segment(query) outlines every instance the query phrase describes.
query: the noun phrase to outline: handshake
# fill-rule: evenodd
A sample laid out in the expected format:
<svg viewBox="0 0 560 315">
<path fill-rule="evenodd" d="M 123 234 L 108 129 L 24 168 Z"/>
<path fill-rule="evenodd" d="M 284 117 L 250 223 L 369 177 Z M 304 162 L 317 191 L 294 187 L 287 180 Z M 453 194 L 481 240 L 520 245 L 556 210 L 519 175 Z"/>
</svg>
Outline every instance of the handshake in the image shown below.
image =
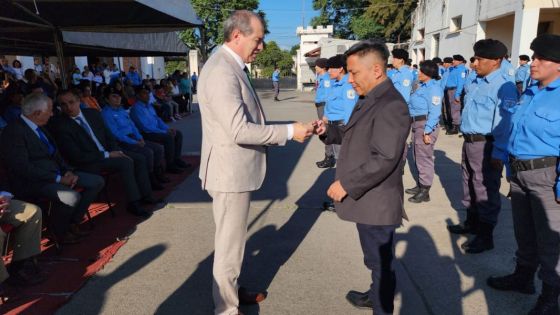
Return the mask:
<svg viewBox="0 0 560 315">
<path fill-rule="evenodd" d="M 293 140 L 297 141 L 302 143 L 309 138 L 314 134 L 318 135 L 322 135 L 326 132 L 327 128 L 326 123 L 322 120 L 317 120 L 311 122 L 305 123 L 297 122 L 293 124 Z"/>
</svg>

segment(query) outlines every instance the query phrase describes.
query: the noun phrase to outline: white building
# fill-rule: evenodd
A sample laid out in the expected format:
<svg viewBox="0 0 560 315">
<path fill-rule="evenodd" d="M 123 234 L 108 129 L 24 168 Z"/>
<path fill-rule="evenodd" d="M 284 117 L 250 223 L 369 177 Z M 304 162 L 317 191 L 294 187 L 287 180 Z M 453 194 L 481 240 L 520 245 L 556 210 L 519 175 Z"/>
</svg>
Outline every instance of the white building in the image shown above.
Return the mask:
<svg viewBox="0 0 560 315">
<path fill-rule="evenodd" d="M 317 57 L 305 57 L 305 54 L 319 47 L 319 41 L 323 38 L 330 38 L 333 34 L 333 25 L 329 25 L 325 27 L 321 26 L 314 28 L 310 26 L 304 29 L 303 27 L 297 27 L 296 33 L 300 38 L 300 48 L 297 52 L 296 64 L 297 84 L 297 90 L 303 90 L 307 87 L 313 87 L 315 80 L 315 74 L 311 65 Z"/>
<path fill-rule="evenodd" d="M 461 54 L 467 59 L 473 56 L 473 44 L 480 39 L 491 38 L 502 41 L 508 48 L 512 63 L 516 66 L 518 62 L 518 56 L 524 54 L 531 56 L 530 43 L 536 36 L 545 33 L 560 34 L 560 0 L 419 0 L 417 8 L 413 14 L 413 26 L 411 44 L 408 49 L 414 64 L 437 56 L 441 58 L 451 56 L 455 54 Z"/>
</svg>

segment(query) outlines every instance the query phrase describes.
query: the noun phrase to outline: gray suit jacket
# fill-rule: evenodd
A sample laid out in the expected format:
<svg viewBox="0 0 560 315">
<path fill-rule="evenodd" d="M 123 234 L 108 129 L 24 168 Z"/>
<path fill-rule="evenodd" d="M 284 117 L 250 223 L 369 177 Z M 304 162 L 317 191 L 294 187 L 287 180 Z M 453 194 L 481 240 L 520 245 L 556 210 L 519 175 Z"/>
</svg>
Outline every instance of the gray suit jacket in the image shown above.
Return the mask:
<svg viewBox="0 0 560 315">
<path fill-rule="evenodd" d="M 358 101 L 346 127 L 329 125 L 326 135 L 321 137 L 326 144 L 342 144 L 337 164 L 336 173 L 336 179 L 340 180 L 343 188 L 348 192 L 348 196 L 340 203 L 335 204 L 337 214 L 341 219 L 364 224 L 375 225 L 401 225 L 402 217 L 406 217 L 403 206 L 403 184 L 402 179 L 403 155 L 406 139 L 410 130 L 410 118 L 407 104 L 399 93 L 394 87 L 390 80 L 387 79 Z"/>
<path fill-rule="evenodd" d="M 266 118 L 259 100 L 246 75 L 232 56 L 221 46 L 205 64 L 200 74 L 197 86 L 203 133 L 201 156 L 201 163 L 199 175 L 203 189 L 221 192 L 244 192 L 257 190 L 261 187 L 266 173 L 266 145 L 284 145 L 287 140 L 287 125 L 266 125 Z"/>
</svg>

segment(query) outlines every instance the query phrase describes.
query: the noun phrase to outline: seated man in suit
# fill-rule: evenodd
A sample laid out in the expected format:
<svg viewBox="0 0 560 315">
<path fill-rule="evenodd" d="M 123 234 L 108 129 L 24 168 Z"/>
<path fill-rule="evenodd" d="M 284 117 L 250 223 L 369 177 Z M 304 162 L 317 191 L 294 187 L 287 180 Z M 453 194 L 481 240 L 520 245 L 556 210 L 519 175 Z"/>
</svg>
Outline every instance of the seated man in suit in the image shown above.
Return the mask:
<svg viewBox="0 0 560 315">
<path fill-rule="evenodd" d="M 180 131 L 170 128 L 158 117 L 153 108 L 149 103 L 149 92 L 145 87 L 140 87 L 137 93 L 137 101 L 132 107 L 130 111 L 130 116 L 138 128 L 143 134 L 145 139 L 162 144 L 164 147 L 167 170 L 172 173 L 176 173 L 180 172 L 180 168 L 186 168 L 190 166 L 181 159 L 182 141 L 182 134 Z"/>
<path fill-rule="evenodd" d="M 100 113 L 92 109 L 80 109 L 79 96 L 69 89 L 59 93 L 58 98 L 63 114 L 57 117 L 49 124 L 61 147 L 61 151 L 68 161 L 77 167 L 78 169 L 98 174 L 103 171 L 118 172 L 123 181 L 128 201 L 127 210 L 137 216 L 149 217 L 152 213 L 141 208 L 140 202 L 151 203 L 156 203 L 160 201 L 153 199 L 146 161 L 143 155 L 130 151 L 126 156 L 118 146 L 114 138 L 104 123 Z"/>
<path fill-rule="evenodd" d="M 14 228 L 11 231 L 11 239 L 14 240 L 12 260 L 7 270 L 3 262 L 0 264 L 0 296 L 6 297 L 3 291 L 2 284 L 5 282 L 13 286 L 25 286 L 38 284 L 47 279 L 37 270 L 33 270 L 29 268 L 24 268 L 25 263 L 29 260 L 33 261 L 34 257 L 41 253 L 40 247 L 42 223 L 42 213 L 40 208 L 32 204 L 12 199 L 13 195 L 7 192 L 2 191 L 0 194 L 0 225 L 8 225 Z M 4 245 L 7 234 L 4 230 L 0 229 L 0 253 L 4 253 Z"/>
<path fill-rule="evenodd" d="M 53 139 L 44 127 L 52 115 L 52 99 L 40 93 L 33 93 L 25 98 L 22 105 L 22 115 L 7 126 L 0 137 L 0 155 L 6 168 L 10 186 L 13 193 L 23 199 L 34 199 L 40 196 L 56 202 L 50 218 L 50 226 L 59 243 L 64 244 L 78 243 L 80 237 L 88 233 L 79 230 L 78 224 L 82 221 L 90 205 L 104 185 L 103 177 L 83 172 L 74 172 L 72 168 L 65 163 Z M 82 188 L 81 193 L 72 189 L 76 186 Z"/>
</svg>

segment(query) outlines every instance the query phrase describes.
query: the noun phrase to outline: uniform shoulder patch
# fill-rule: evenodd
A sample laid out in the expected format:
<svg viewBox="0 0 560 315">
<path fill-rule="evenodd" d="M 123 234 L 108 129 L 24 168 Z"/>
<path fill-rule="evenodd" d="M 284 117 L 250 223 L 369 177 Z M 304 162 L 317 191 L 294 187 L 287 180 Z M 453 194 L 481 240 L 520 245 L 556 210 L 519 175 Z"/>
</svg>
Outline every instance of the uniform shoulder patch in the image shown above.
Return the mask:
<svg viewBox="0 0 560 315">
<path fill-rule="evenodd" d="M 515 75 L 514 74 L 514 69 L 509 69 L 508 74 L 511 76 Z"/>
<path fill-rule="evenodd" d="M 331 87 L 330 86 L 330 82 L 331 81 L 327 80 L 324 82 L 324 86 L 327 88 Z"/>
<path fill-rule="evenodd" d="M 441 102 L 441 97 L 437 96 L 433 96 L 432 99 L 432 104 L 435 105 L 439 105 Z"/>
<path fill-rule="evenodd" d="M 406 79 L 404 80 L 403 81 L 403 86 L 407 87 L 410 86 L 410 80 Z"/>
<path fill-rule="evenodd" d="M 354 99 L 355 97 L 355 91 L 352 89 L 348 90 L 347 91 L 347 98 L 350 99 Z"/>
<path fill-rule="evenodd" d="M 466 73 L 464 72 L 461 73 L 461 78 L 466 78 Z"/>
</svg>

